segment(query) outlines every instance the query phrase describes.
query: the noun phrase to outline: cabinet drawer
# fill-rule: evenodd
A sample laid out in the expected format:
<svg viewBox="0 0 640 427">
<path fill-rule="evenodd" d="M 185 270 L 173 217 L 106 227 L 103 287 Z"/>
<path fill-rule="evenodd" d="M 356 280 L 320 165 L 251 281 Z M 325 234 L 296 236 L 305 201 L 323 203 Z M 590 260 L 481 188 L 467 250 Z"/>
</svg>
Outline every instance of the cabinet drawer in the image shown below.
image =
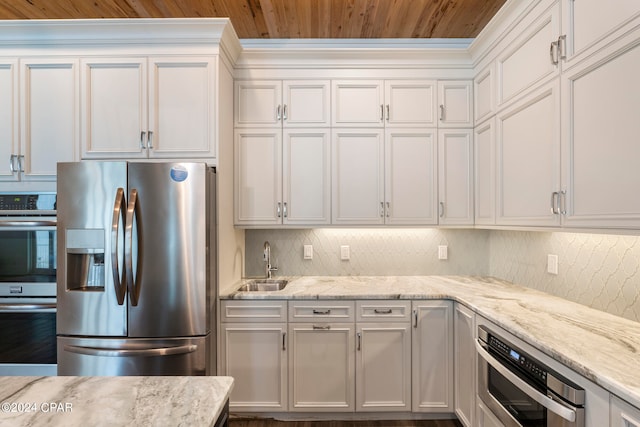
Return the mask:
<svg viewBox="0 0 640 427">
<path fill-rule="evenodd" d="M 287 318 L 287 310 L 286 301 L 247 301 L 225 300 L 221 302 L 221 322 L 285 322 Z"/>
<path fill-rule="evenodd" d="M 372 321 L 379 322 L 387 320 L 397 322 L 410 322 L 411 305 L 411 301 L 390 301 L 386 300 L 378 301 L 373 300 L 371 301 L 357 301 L 356 306 L 356 321 L 360 322 L 367 321 Z"/>
<path fill-rule="evenodd" d="M 294 302 L 289 302 L 289 322 L 307 322 L 315 320 L 322 320 L 324 319 L 334 321 L 347 322 L 354 321 L 354 301 L 296 301 Z"/>
</svg>

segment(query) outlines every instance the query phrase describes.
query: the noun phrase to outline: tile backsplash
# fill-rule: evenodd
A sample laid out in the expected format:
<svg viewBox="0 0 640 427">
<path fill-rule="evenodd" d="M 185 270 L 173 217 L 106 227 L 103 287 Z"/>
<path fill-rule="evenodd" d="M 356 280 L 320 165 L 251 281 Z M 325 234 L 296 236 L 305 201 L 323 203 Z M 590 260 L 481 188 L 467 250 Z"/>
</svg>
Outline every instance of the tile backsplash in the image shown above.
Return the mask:
<svg viewBox="0 0 640 427">
<path fill-rule="evenodd" d="M 640 321 L 640 237 L 617 235 L 488 230 L 444 229 L 298 229 L 292 230 L 247 230 L 245 237 L 245 276 L 264 276 L 263 243 L 269 240 L 272 251 L 272 265 L 279 267 L 275 275 L 443 275 L 449 274 L 494 276 L 565 298 L 604 311 L 636 321 Z M 558 276 L 547 273 L 547 254 L 558 255 Z M 350 246 L 350 261 L 340 260 L 340 248 L 343 244 Z M 303 245 L 313 245 L 313 260 L 303 260 Z M 438 260 L 438 245 L 448 245 L 448 260 Z"/>
</svg>

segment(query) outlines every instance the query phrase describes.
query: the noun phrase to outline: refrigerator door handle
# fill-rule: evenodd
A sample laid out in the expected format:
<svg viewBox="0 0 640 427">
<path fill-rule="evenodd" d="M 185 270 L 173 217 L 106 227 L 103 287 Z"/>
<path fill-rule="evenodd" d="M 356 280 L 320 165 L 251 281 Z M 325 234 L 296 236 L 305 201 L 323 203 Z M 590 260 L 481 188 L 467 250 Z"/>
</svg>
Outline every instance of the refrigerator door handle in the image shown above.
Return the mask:
<svg viewBox="0 0 640 427">
<path fill-rule="evenodd" d="M 133 274 L 133 230 L 134 220 L 138 219 L 135 214 L 137 203 L 137 189 L 132 189 L 130 193 L 129 201 L 126 214 L 125 239 L 125 260 L 126 282 L 130 300 L 132 306 L 137 306 L 140 293 L 140 289 L 136 285 Z"/>
<path fill-rule="evenodd" d="M 191 353 L 196 351 L 198 346 L 194 344 L 180 346 L 140 349 L 121 349 L 92 347 L 88 347 L 69 345 L 64 345 L 64 351 L 80 354 L 93 356 L 112 357 L 141 357 L 164 356 L 183 354 Z"/>
<path fill-rule="evenodd" d="M 116 194 L 114 205 L 111 235 L 111 253 L 112 273 L 114 282 L 114 286 L 118 305 L 123 305 L 126 297 L 126 285 L 125 272 L 124 269 L 121 276 L 119 268 L 118 240 L 120 229 L 119 231 L 120 218 L 122 221 L 123 225 L 126 224 L 126 219 L 124 207 L 123 205 L 126 205 L 123 188 L 118 188 Z"/>
</svg>

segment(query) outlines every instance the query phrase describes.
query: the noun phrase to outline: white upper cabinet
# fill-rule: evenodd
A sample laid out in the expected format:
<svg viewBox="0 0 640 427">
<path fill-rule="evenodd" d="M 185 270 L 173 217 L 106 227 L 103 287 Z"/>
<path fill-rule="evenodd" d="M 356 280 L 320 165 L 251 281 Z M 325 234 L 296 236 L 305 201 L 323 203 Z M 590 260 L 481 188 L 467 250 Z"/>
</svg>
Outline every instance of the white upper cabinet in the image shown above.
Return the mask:
<svg viewBox="0 0 640 427">
<path fill-rule="evenodd" d="M 434 127 L 438 125 L 436 112 L 437 100 L 437 83 L 433 80 L 343 80 L 332 82 L 332 126 L 337 127 Z"/>
<path fill-rule="evenodd" d="M 496 138 L 497 146 L 497 211 L 496 224 L 501 225 L 542 226 L 556 226 L 560 224 L 559 200 L 560 178 L 560 105 L 559 82 L 555 80 L 529 95 L 517 101 L 512 107 L 497 114 Z"/>
<path fill-rule="evenodd" d="M 563 125 L 562 140 L 562 207 L 564 225 L 574 227 L 624 228 L 640 228 L 640 199 L 638 195 L 640 147 L 638 140 L 640 133 L 640 121 L 637 116 L 640 109 L 640 81 L 637 74 L 640 69 L 640 31 L 636 30 L 597 54 L 578 64 L 562 76 L 562 121 Z"/>
<path fill-rule="evenodd" d="M 236 129 L 234 145 L 235 166 L 234 171 L 234 185 L 235 223 L 239 225 L 276 225 L 281 224 L 283 212 L 282 199 L 282 137 L 280 129 L 267 129 L 262 130 L 246 129 Z"/>
<path fill-rule="evenodd" d="M 15 153 L 18 157 L 17 167 L 21 170 L 17 174 L 21 180 L 56 180 L 57 162 L 78 161 L 78 148 L 79 128 L 78 123 L 79 93 L 78 59 L 36 58 L 20 61 L 20 153 Z"/>
<path fill-rule="evenodd" d="M 501 108 L 507 103 L 522 95 L 526 91 L 559 75 L 558 52 L 557 42 L 560 34 L 560 5 L 556 3 L 545 10 L 531 23 L 531 17 L 527 17 L 515 30 L 516 34 L 509 38 L 509 42 L 500 53 L 496 60 L 498 83 L 497 108 Z M 538 13 L 537 8 L 531 15 Z"/>
<path fill-rule="evenodd" d="M 332 223 L 337 224 L 362 225 L 384 224 L 384 134 L 382 129 L 338 130 L 334 129 L 332 133 Z"/>
<path fill-rule="evenodd" d="M 190 57 L 95 58 L 81 60 L 82 73 L 81 78 L 83 94 L 81 108 L 82 158 L 213 158 L 217 156 L 216 134 L 214 114 L 216 107 L 216 57 Z"/>
<path fill-rule="evenodd" d="M 566 39 L 566 61 L 570 64 L 574 59 L 578 60 L 587 55 L 593 50 L 603 47 L 607 43 L 623 34 L 627 28 L 636 27 L 640 19 L 640 2 L 636 0 L 618 0 L 613 3 L 600 0 L 562 0 L 562 32 Z"/>
<path fill-rule="evenodd" d="M 474 221 L 473 188 L 473 147 L 472 143 L 473 135 L 472 129 L 448 129 L 439 131 L 438 140 L 439 176 L 438 180 L 439 190 L 439 223 L 443 225 L 472 225 Z"/>
<path fill-rule="evenodd" d="M 381 80 L 352 80 L 342 81 L 332 81 L 332 127 L 384 127 L 384 82 Z"/>
<path fill-rule="evenodd" d="M 19 91 L 18 80 L 19 73 L 17 60 L 2 60 L 0 63 L 0 94 L 4 94 L 0 98 L 0 166 L 0 180 L 14 180 L 19 178 L 18 172 L 19 168 L 17 155 L 20 156 L 19 145 L 19 126 L 18 95 Z"/>
<path fill-rule="evenodd" d="M 474 116 L 476 124 L 480 123 L 490 117 L 495 113 L 496 104 L 495 99 L 495 66 L 494 62 L 492 62 L 476 76 L 474 80 Z"/>
<path fill-rule="evenodd" d="M 403 225 L 434 225 L 438 223 L 437 212 L 437 133 L 435 129 L 423 128 L 415 129 L 387 129 L 385 139 L 385 175 L 384 212 L 386 224 Z"/>
<path fill-rule="evenodd" d="M 81 99 L 81 126 L 83 131 L 82 158 L 125 157 L 130 158 L 147 158 L 146 144 L 148 98 L 147 91 L 147 58 L 128 58 L 124 61 L 104 58 L 104 59 L 81 60 L 81 85 L 84 95 Z"/>
<path fill-rule="evenodd" d="M 471 81 L 465 80 L 453 80 L 449 81 L 438 81 L 438 128 L 467 127 L 473 127 L 473 86 Z"/>
<path fill-rule="evenodd" d="M 475 189 L 474 193 L 475 209 L 475 224 L 484 225 L 495 225 L 496 200 L 495 196 L 496 188 L 496 152 L 495 129 L 495 118 L 491 118 L 474 129 L 474 183 Z"/>
<path fill-rule="evenodd" d="M 384 115 L 386 127 L 434 127 L 437 125 L 436 118 L 436 82 L 429 80 L 391 80 L 384 83 L 385 93 Z"/>
<path fill-rule="evenodd" d="M 330 124 L 329 110 L 330 106 L 330 88 L 328 80 L 284 80 L 253 80 L 249 81 L 235 81 L 235 128 L 242 127 L 324 127 Z"/>
</svg>

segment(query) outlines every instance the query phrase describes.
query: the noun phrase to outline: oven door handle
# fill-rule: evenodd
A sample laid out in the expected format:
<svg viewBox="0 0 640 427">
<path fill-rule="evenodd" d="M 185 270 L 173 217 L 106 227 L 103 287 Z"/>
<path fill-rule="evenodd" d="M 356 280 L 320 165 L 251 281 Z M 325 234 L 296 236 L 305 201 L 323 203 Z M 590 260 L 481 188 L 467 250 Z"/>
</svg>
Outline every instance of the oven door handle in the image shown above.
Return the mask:
<svg viewBox="0 0 640 427">
<path fill-rule="evenodd" d="M 0 227 L 55 227 L 57 223 L 55 220 L 27 220 L 23 221 L 17 220 L 9 220 L 7 221 L 0 221 Z"/>
<path fill-rule="evenodd" d="M 475 344 L 478 354 L 497 371 L 527 395 L 546 408 L 561 417 L 570 422 L 575 422 L 576 418 L 576 411 L 555 401 L 549 397 L 541 393 L 512 372 L 496 359 L 488 353 L 488 351 L 476 340 Z"/>
<path fill-rule="evenodd" d="M 32 312 L 40 312 L 44 313 L 48 312 L 55 313 L 56 311 L 56 303 L 2 303 L 0 306 L 0 313 L 8 313 L 23 312 L 27 311 Z"/>
</svg>

